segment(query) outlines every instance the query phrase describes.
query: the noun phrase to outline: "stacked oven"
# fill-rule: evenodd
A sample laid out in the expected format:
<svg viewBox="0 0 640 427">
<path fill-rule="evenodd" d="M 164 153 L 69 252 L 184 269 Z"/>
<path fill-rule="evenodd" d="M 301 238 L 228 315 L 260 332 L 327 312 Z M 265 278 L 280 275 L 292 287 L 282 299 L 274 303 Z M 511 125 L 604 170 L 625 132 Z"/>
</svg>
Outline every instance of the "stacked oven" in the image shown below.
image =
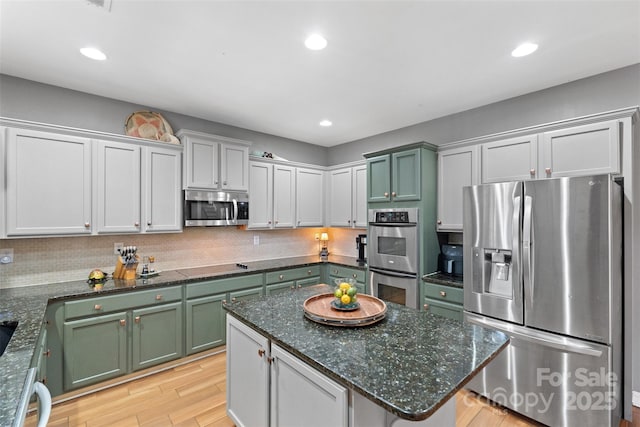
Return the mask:
<svg viewBox="0 0 640 427">
<path fill-rule="evenodd" d="M 420 272 L 419 239 L 420 234 L 418 225 L 419 215 L 419 208 L 390 208 L 386 209 L 369 209 L 368 263 L 370 278 L 370 283 L 373 295 L 385 300 L 405 305 L 416 309 L 419 304 L 419 276 Z"/>
</svg>

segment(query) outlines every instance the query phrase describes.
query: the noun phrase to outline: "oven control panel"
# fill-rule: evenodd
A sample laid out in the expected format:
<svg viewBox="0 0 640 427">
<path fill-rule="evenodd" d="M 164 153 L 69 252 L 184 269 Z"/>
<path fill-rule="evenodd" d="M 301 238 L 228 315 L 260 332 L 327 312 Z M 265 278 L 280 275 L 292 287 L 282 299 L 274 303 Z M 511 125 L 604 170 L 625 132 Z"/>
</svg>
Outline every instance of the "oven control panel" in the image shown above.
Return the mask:
<svg viewBox="0 0 640 427">
<path fill-rule="evenodd" d="M 384 223 L 409 223 L 409 213 L 406 211 L 377 211 L 375 217 L 375 222 Z"/>
</svg>

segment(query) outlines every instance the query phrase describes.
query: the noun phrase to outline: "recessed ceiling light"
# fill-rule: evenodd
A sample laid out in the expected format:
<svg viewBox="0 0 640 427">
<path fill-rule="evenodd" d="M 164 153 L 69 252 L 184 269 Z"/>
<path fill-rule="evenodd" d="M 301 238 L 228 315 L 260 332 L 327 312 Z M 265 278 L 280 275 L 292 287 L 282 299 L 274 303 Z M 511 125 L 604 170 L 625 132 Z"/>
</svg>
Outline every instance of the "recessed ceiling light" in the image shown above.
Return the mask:
<svg viewBox="0 0 640 427">
<path fill-rule="evenodd" d="M 520 45 L 511 52 L 512 57 L 522 57 L 530 54 L 534 52 L 538 49 L 538 45 L 534 43 L 528 43 L 528 42 Z"/>
<path fill-rule="evenodd" d="M 319 125 L 324 127 L 328 127 L 332 126 L 332 122 L 329 120 L 325 119 L 321 121 L 320 120 Z"/>
<path fill-rule="evenodd" d="M 87 47 L 80 49 L 81 54 L 91 59 L 98 60 L 104 60 L 107 58 L 105 54 L 101 51 L 95 48 Z"/>
<path fill-rule="evenodd" d="M 311 34 L 305 41 L 305 45 L 308 49 L 313 50 L 320 50 L 324 49 L 327 45 L 327 40 L 322 36 L 318 34 Z"/>
</svg>

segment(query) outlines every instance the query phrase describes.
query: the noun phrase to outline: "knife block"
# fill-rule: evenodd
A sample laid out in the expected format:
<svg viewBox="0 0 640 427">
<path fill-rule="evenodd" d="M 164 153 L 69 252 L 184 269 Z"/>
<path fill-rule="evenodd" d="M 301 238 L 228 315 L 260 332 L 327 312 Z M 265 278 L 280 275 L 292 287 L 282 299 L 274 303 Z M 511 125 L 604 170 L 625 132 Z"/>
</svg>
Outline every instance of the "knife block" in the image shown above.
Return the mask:
<svg viewBox="0 0 640 427">
<path fill-rule="evenodd" d="M 139 256 L 135 254 L 135 260 L 133 263 L 127 264 L 124 262 L 121 256 L 118 256 L 114 273 L 113 274 L 113 278 L 116 279 L 132 280 L 136 278 L 136 274 L 137 268 L 139 261 Z"/>
</svg>

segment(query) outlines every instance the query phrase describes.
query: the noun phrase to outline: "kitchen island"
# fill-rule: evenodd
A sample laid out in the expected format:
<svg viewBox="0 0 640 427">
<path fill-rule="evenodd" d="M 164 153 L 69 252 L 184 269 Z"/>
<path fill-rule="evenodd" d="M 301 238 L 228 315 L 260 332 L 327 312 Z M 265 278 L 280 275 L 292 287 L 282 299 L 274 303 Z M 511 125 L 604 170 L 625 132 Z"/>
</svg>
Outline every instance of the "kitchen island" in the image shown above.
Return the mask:
<svg viewBox="0 0 640 427">
<path fill-rule="evenodd" d="M 325 285 L 318 285 L 284 296 L 262 298 L 236 302 L 225 306 L 229 316 L 227 325 L 238 320 L 269 341 L 271 346 L 281 349 L 327 378 L 348 390 L 350 397 L 350 421 L 343 417 L 344 425 L 365 425 L 357 418 L 364 413 L 370 417 L 372 408 L 382 408 L 380 425 L 392 425 L 397 418 L 413 421 L 425 420 L 439 413 L 439 408 L 449 405 L 446 421 L 455 424 L 455 410 L 450 409 L 456 392 L 507 346 L 509 337 L 499 332 L 448 319 L 388 302 L 386 317 L 374 325 L 355 328 L 345 328 L 322 325 L 304 318 L 303 304 L 305 299 L 318 293 L 331 292 L 332 288 Z M 236 378 L 227 378 L 228 393 L 232 393 Z M 228 343 L 228 361 L 235 360 L 232 343 Z M 354 414 L 351 408 L 364 405 L 368 409 Z M 271 402 L 271 420 L 278 416 Z M 252 381 L 256 378 L 240 378 L 242 382 Z M 261 357 L 267 349 L 257 351 Z M 309 417 L 314 418 L 316 413 L 308 413 Z M 366 423 L 378 422 L 369 418 Z M 248 406 L 254 403 L 246 399 Z M 235 371 L 227 370 L 229 376 Z"/>
</svg>

